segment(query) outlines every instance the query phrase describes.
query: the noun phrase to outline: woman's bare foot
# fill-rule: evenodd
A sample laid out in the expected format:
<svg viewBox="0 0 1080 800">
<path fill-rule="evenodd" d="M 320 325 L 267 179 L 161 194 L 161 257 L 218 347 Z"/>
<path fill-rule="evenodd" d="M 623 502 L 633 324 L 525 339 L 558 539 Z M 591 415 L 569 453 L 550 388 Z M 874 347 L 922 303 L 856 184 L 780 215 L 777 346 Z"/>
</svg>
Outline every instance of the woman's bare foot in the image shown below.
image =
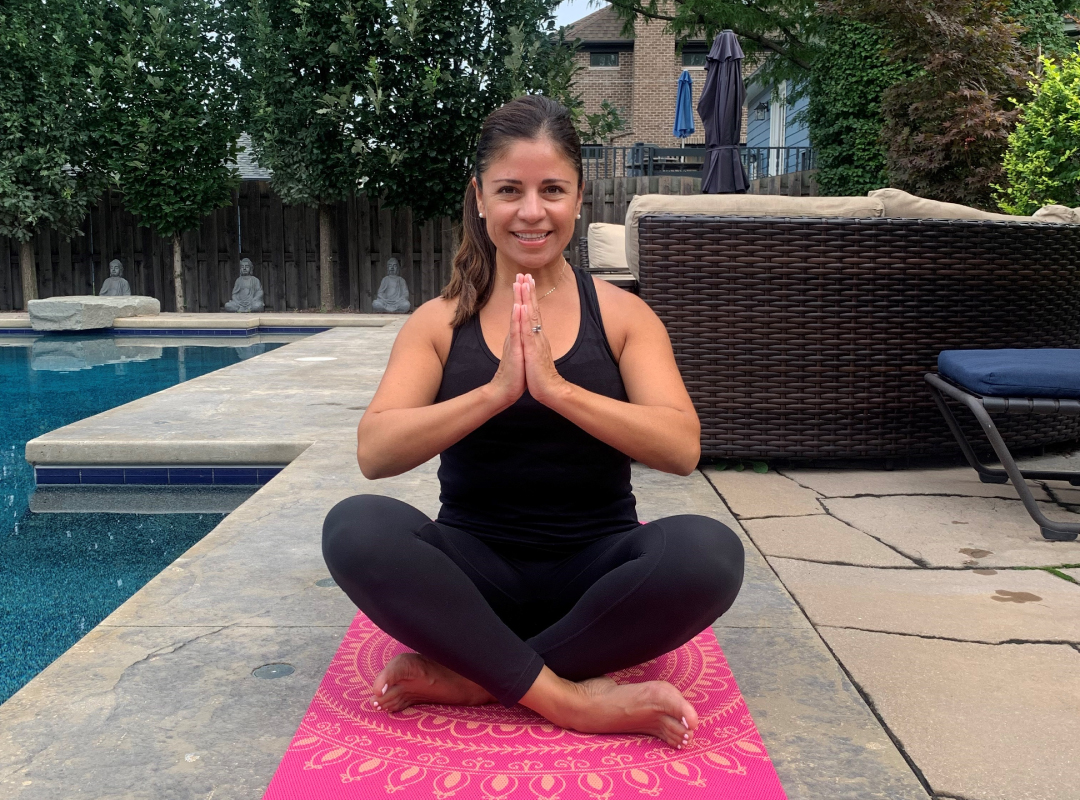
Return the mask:
<svg viewBox="0 0 1080 800">
<path fill-rule="evenodd" d="M 672 684 L 662 681 L 654 681 L 632 684 L 619 684 L 607 677 L 596 678 L 574 683 L 560 678 L 545 667 L 521 702 L 560 726 L 588 733 L 640 733 L 655 736 L 675 748 L 682 748 L 692 741 L 694 729 L 698 726 L 698 718 L 693 707 Z"/>
<path fill-rule="evenodd" d="M 389 712 L 400 711 L 414 704 L 427 703 L 458 705 L 480 705 L 496 701 L 494 696 L 478 685 L 434 661 L 415 653 L 404 653 L 394 657 L 376 677 L 373 687 L 374 707 Z"/>
<path fill-rule="evenodd" d="M 698 721 L 693 707 L 672 684 L 662 681 L 654 681 L 632 684 L 619 684 L 606 676 L 580 682 L 576 684 L 586 699 L 585 705 L 579 709 L 571 727 L 582 732 L 597 733 L 641 733 L 655 736 L 673 747 L 680 748 L 691 741 Z"/>
</svg>

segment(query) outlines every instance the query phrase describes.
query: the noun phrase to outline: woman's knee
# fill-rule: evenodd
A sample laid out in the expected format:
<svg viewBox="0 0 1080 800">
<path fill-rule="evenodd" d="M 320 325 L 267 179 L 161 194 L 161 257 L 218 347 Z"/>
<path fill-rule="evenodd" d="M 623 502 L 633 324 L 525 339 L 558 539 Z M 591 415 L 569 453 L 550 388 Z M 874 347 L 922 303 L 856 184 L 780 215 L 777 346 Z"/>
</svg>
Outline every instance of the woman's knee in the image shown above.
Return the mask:
<svg viewBox="0 0 1080 800">
<path fill-rule="evenodd" d="M 352 571 L 364 565 L 374 565 L 378 560 L 378 554 L 394 552 L 393 541 L 396 537 L 410 532 L 429 520 L 422 512 L 399 500 L 379 495 L 357 495 L 343 500 L 333 507 L 324 520 L 322 542 L 324 559 L 332 573 L 340 571 Z"/>
<path fill-rule="evenodd" d="M 676 568 L 685 591 L 699 603 L 705 601 L 721 615 L 732 604 L 742 585 L 745 557 L 744 547 L 739 537 L 727 526 L 715 519 L 699 515 L 682 515 L 662 520 L 668 540 L 667 547 L 677 564 Z"/>
</svg>

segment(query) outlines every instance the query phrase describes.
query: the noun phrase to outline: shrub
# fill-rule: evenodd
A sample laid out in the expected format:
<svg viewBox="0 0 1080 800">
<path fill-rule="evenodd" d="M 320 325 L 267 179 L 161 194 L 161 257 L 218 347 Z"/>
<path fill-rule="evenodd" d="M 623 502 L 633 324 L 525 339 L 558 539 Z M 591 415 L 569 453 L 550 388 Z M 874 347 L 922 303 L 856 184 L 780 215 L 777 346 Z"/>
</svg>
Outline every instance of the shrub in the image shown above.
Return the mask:
<svg viewBox="0 0 1080 800">
<path fill-rule="evenodd" d="M 818 170 L 817 180 L 822 194 L 833 196 L 857 196 L 889 185 L 885 150 L 880 139 L 882 123 L 881 98 L 887 88 L 909 76 L 913 70 L 901 62 L 890 62 L 884 51 L 888 40 L 878 28 L 831 14 L 822 25 L 820 45 L 811 71 L 807 115 L 810 137 L 814 145 Z"/>
<path fill-rule="evenodd" d="M 1030 102 L 1020 106 L 1021 119 L 1008 141 L 1008 147 L 1004 159 L 1004 170 L 1009 183 L 1006 189 L 1000 189 L 997 197 L 1000 207 L 1008 213 L 1027 215 L 1043 205 L 1054 204 L 1080 207 L 1080 50 L 1057 63 L 1053 59 L 1043 58 L 1043 72 L 1041 81 L 1028 84 L 1035 96 Z"/>
</svg>

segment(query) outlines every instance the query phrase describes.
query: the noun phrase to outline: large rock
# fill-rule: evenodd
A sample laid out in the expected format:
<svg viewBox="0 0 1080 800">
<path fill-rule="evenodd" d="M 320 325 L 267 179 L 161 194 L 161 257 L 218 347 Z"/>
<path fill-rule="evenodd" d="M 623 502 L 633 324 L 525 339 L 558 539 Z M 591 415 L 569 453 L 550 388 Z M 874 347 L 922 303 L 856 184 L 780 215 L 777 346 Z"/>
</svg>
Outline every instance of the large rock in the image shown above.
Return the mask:
<svg viewBox="0 0 1080 800">
<path fill-rule="evenodd" d="M 160 303 L 155 297 L 133 296 L 69 296 L 35 300 L 30 301 L 28 310 L 33 329 L 44 331 L 75 330 L 91 330 L 111 327 L 114 320 L 118 318 L 153 315 L 160 313 Z"/>
</svg>

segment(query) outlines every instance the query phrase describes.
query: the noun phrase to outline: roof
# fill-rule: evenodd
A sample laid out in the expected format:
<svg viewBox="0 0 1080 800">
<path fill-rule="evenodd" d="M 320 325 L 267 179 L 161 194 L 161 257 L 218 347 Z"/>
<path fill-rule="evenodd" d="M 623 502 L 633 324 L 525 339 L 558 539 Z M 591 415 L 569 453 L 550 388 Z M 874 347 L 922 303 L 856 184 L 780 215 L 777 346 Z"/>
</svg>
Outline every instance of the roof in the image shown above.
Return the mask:
<svg viewBox="0 0 1080 800">
<path fill-rule="evenodd" d="M 618 17 L 614 9 L 610 4 L 592 13 L 578 21 L 568 26 L 566 38 L 571 41 L 576 38 L 587 42 L 596 41 L 625 41 L 634 39 L 632 32 L 628 37 L 622 33 L 624 21 Z"/>
<path fill-rule="evenodd" d="M 272 172 L 268 169 L 263 167 L 256 162 L 253 155 L 250 135 L 246 133 L 241 133 L 238 139 L 238 144 L 242 151 L 237 154 L 236 166 L 242 180 L 271 180 Z"/>
</svg>

